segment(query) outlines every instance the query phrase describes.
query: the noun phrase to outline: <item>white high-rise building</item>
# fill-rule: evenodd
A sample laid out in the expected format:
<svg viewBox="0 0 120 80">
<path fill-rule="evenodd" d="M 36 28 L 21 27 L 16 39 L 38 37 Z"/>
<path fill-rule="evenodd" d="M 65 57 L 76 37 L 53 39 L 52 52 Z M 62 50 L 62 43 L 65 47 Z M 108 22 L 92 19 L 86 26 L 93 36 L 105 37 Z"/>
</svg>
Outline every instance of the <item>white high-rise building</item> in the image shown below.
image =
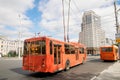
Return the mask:
<svg viewBox="0 0 120 80">
<path fill-rule="evenodd" d="M 94 12 L 90 10 L 91 11 L 88 11 L 84 12 L 82 19 L 81 30 L 81 32 L 79 34 L 79 42 L 85 44 L 87 46 L 87 50 L 88 54 L 99 54 L 99 47 L 103 45 L 105 45 L 105 31 L 101 29 L 101 23 L 100 16 L 96 15 L 95 12 Z"/>
</svg>

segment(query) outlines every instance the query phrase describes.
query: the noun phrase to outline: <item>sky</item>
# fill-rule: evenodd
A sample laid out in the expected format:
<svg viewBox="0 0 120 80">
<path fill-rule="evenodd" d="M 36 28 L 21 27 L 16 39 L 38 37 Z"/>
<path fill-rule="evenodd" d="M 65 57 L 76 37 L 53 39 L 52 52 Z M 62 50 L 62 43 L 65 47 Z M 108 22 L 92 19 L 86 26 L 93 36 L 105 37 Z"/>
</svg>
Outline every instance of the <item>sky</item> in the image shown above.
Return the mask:
<svg viewBox="0 0 120 80">
<path fill-rule="evenodd" d="M 19 39 L 19 34 L 21 34 L 21 39 L 23 40 L 27 38 L 33 37 L 36 35 L 34 34 L 40 33 L 40 36 L 48 36 L 62 40 L 64 39 L 63 19 L 63 13 L 62 0 L 9 0 L 0 0 L 0 35 L 2 35 L 6 36 L 10 39 L 16 40 Z M 114 14 L 114 10 L 113 1 L 115 0 L 71 0 L 70 14 L 69 25 L 69 31 L 70 41 L 78 41 L 79 35 L 80 30 L 81 32 L 81 26 L 82 18 L 84 11 L 93 10 L 97 15 L 101 16 L 101 26 L 104 31 L 105 29 L 106 37 L 108 38 L 115 39 L 115 35 L 116 31 Z M 65 24 L 67 27 L 68 9 L 69 0 L 64 0 L 64 4 L 65 8 L 64 10 L 65 16 Z M 120 8 L 119 3 L 120 5 L 120 0 L 117 0 L 117 9 L 119 9 Z M 118 14 L 120 14 L 119 11 Z M 120 18 L 119 21 L 120 23 Z"/>
</svg>

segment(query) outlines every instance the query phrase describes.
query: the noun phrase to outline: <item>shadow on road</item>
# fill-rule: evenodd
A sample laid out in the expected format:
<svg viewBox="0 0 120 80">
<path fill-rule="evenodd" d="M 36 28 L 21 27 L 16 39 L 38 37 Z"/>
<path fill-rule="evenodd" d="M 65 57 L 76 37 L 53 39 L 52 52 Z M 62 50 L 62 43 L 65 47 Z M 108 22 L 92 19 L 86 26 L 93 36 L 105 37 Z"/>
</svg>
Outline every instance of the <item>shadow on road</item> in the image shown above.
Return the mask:
<svg viewBox="0 0 120 80">
<path fill-rule="evenodd" d="M 0 80 L 9 80 L 7 78 L 3 78 L 1 79 Z"/>
<path fill-rule="evenodd" d="M 40 79 L 49 80 L 62 80 L 60 79 L 67 80 L 89 80 L 94 76 L 100 75 L 98 74 L 109 66 L 113 64 L 115 62 L 113 61 L 105 61 L 105 62 L 99 59 L 94 59 L 90 58 L 92 59 L 88 61 L 84 64 L 78 65 L 73 68 L 72 68 L 68 71 L 63 71 L 55 73 L 45 73 L 37 72 L 33 72 L 22 70 L 22 69 L 21 67 L 10 69 L 12 71 L 16 73 L 21 74 L 27 77 L 33 78 L 34 80 L 34 78 L 37 79 L 35 78 L 42 80 Z M 0 79 L 1 80 L 7 80 L 5 79 Z"/>
<path fill-rule="evenodd" d="M 69 72 L 64 72 L 64 71 L 63 72 L 58 72 L 58 73 L 40 73 L 39 71 L 38 73 L 33 73 L 28 75 L 29 77 L 39 78 L 39 79 L 43 79 L 43 80 L 60 80 L 63 79 L 63 80 L 90 80 L 95 74 L 92 73 L 81 73 L 81 74 L 77 74 L 77 73 L 71 72 L 70 74 Z M 68 73 L 69 73 L 69 74 Z"/>
<path fill-rule="evenodd" d="M 13 69 L 9 69 L 12 71 L 19 74 L 26 75 L 30 74 L 32 72 L 22 70 L 22 68 L 15 68 Z"/>
<path fill-rule="evenodd" d="M 92 63 L 96 62 L 107 63 L 115 63 L 117 61 L 112 61 L 106 60 L 106 61 L 98 59 L 94 59 L 92 60 L 87 61 L 90 62 L 94 62 Z"/>
<path fill-rule="evenodd" d="M 45 73 L 39 72 L 35 72 L 25 71 L 21 69 L 23 68 L 15 68 L 13 69 L 9 69 L 12 71 L 16 73 L 20 74 L 31 77 L 39 78 L 50 77 L 54 76 L 58 73 L 60 72 L 52 73 Z M 1 79 L 0 78 L 0 80 L 1 80 Z"/>
<path fill-rule="evenodd" d="M 110 63 L 115 63 L 117 61 L 111 60 L 104 60 L 101 62 Z"/>
<path fill-rule="evenodd" d="M 36 72 L 37 73 L 33 73 L 26 76 L 28 76 L 38 78 L 43 78 L 48 77 L 52 77 L 58 74 L 56 73 L 48 73 Z"/>
</svg>

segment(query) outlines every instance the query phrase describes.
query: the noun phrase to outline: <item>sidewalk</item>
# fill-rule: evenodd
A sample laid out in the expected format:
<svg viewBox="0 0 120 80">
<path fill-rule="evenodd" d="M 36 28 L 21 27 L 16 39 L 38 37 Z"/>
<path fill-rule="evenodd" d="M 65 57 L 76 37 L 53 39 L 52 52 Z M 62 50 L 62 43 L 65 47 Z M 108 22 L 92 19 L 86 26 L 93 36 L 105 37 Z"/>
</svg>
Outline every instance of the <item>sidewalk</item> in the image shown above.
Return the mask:
<svg viewBox="0 0 120 80">
<path fill-rule="evenodd" d="M 120 80 L 120 61 L 118 61 L 115 63 L 107 69 L 100 73 L 100 75 L 96 77 L 96 76 L 90 80 Z"/>
<path fill-rule="evenodd" d="M 18 58 L 19 57 L 0 57 L 0 60 L 22 60 L 22 57 Z"/>
</svg>

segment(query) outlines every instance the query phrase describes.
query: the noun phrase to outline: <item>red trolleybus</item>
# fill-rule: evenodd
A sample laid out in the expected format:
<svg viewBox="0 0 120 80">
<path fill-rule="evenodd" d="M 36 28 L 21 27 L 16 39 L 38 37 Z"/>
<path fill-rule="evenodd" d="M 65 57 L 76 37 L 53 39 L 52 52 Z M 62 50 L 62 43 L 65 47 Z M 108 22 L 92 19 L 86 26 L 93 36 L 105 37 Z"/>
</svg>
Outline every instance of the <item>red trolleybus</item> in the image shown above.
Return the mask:
<svg viewBox="0 0 120 80">
<path fill-rule="evenodd" d="M 24 47 L 23 64 L 23 69 L 26 70 L 32 71 L 35 72 L 48 72 L 52 73 L 62 70 L 66 69 L 67 70 L 71 67 L 82 63 L 86 60 L 86 56 L 87 56 L 86 52 L 86 48 L 83 44 L 77 43 L 70 43 L 64 42 L 50 38 L 46 37 L 38 37 L 34 38 L 26 39 L 24 42 Z"/>
<path fill-rule="evenodd" d="M 106 46 L 100 47 L 100 56 L 101 60 L 113 60 L 114 61 L 119 59 L 118 48 L 117 46 L 113 45 L 111 46 Z"/>
</svg>

